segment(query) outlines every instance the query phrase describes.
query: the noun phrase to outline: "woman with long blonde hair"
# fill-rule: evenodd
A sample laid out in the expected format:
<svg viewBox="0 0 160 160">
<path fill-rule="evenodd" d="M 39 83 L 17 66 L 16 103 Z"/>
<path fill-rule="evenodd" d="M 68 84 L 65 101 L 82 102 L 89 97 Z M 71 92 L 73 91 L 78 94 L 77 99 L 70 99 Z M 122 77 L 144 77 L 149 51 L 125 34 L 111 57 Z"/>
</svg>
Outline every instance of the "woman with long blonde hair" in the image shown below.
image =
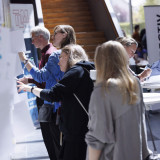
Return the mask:
<svg viewBox="0 0 160 160">
<path fill-rule="evenodd" d="M 86 136 L 86 141 L 88 145 L 88 150 L 87 159 L 92 160 L 143 160 L 149 155 L 149 151 L 147 145 L 145 124 L 144 113 L 144 106 L 141 89 L 139 83 L 138 79 L 128 70 L 128 60 L 126 51 L 122 45 L 118 42 L 114 41 L 109 41 L 97 47 L 95 57 L 95 63 L 97 72 L 96 83 L 94 89 L 92 93 L 90 102 L 89 107 L 89 115 L 90 119 L 88 124 L 89 130 Z"/>
</svg>

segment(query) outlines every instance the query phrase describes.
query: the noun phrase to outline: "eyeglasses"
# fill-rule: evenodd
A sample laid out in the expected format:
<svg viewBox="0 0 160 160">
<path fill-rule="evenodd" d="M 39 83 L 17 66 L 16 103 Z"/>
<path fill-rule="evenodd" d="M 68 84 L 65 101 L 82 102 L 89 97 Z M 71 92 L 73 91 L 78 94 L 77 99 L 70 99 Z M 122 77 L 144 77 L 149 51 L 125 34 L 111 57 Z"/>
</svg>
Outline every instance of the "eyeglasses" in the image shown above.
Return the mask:
<svg viewBox="0 0 160 160">
<path fill-rule="evenodd" d="M 63 30 L 58 30 L 56 31 L 55 29 L 54 34 L 55 35 L 58 33 L 62 33 L 62 34 L 67 32 Z"/>
<path fill-rule="evenodd" d="M 61 31 L 55 31 L 54 34 L 52 34 L 50 39 L 53 40 L 56 34 L 61 33 L 63 34 L 65 32 Z"/>
<path fill-rule="evenodd" d="M 32 41 L 34 41 L 36 37 L 37 39 L 39 36 L 40 35 L 31 37 Z"/>
</svg>

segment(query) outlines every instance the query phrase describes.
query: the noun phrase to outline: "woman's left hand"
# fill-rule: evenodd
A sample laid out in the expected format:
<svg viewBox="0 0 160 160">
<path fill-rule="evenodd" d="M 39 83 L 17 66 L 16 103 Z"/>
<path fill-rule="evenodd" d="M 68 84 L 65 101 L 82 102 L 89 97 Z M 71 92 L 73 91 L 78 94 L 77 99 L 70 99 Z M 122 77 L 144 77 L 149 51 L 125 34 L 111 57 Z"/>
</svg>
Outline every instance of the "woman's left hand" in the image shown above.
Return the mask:
<svg viewBox="0 0 160 160">
<path fill-rule="evenodd" d="M 27 92 L 31 92 L 31 86 L 27 85 L 26 85 L 23 83 L 19 81 L 17 81 L 18 85 L 17 84 L 18 90 L 18 92 L 22 91 L 22 90 Z"/>
<path fill-rule="evenodd" d="M 27 60 L 26 56 L 24 52 L 18 52 L 19 57 L 22 62 L 25 60 Z"/>
</svg>

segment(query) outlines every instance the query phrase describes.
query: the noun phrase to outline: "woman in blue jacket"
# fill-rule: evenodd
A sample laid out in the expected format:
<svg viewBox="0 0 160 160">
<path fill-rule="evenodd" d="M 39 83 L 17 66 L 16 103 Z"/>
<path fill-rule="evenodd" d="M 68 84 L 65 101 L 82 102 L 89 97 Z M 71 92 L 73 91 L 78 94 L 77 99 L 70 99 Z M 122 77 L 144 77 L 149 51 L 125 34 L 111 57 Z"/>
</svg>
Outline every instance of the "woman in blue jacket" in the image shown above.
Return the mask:
<svg viewBox="0 0 160 160">
<path fill-rule="evenodd" d="M 20 56 L 21 61 L 26 63 L 25 65 L 27 69 L 35 81 L 39 82 L 40 83 L 45 82 L 45 89 L 49 89 L 53 86 L 62 78 L 63 74 L 64 73 L 60 71 L 60 68 L 58 64 L 59 62 L 59 56 L 61 52 L 61 49 L 58 50 L 53 52 L 50 56 L 47 63 L 46 64 L 42 69 L 39 69 L 32 65 L 26 57 L 24 53 L 22 52 L 19 53 L 19 58 Z M 53 105 L 53 103 L 46 100 L 45 100 L 43 105 L 42 106 L 39 111 L 39 121 L 44 124 L 42 125 L 50 128 L 48 129 L 50 130 L 44 128 L 44 132 L 50 132 L 50 135 L 52 135 L 53 146 L 55 146 L 55 151 L 58 158 L 59 154 L 60 146 L 60 135 L 58 126 L 56 124 L 56 115 L 57 115 L 56 111 L 60 104 L 55 102 Z M 76 42 L 75 32 L 73 28 L 69 25 L 59 25 L 54 28 L 53 43 L 53 45 L 58 48 L 63 48 L 65 45 L 70 44 L 75 44 Z M 51 160 L 56 160 L 54 155 L 54 159 L 50 157 Z M 19 80 L 23 82 L 25 81 L 23 80 Z M 52 151 L 54 148 L 51 148 Z M 45 133 L 45 134 L 49 135 L 46 133 Z M 47 136 L 46 139 L 48 139 Z"/>
</svg>

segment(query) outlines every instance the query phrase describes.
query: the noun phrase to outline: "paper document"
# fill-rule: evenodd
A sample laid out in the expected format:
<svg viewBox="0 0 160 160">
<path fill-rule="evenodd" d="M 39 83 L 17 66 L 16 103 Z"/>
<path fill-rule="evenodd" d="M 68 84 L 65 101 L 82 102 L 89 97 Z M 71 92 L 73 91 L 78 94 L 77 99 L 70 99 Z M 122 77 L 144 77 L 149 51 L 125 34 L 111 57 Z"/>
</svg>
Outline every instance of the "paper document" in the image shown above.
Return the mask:
<svg viewBox="0 0 160 160">
<path fill-rule="evenodd" d="M 160 84 L 160 75 L 158 75 L 154 76 L 149 77 L 149 79 L 148 79 L 142 83 L 143 85 L 156 84 Z"/>
<path fill-rule="evenodd" d="M 21 30 L 17 30 L 15 31 L 11 31 L 11 37 L 16 37 L 16 41 L 15 38 L 11 38 L 11 48 L 12 52 L 16 53 L 17 54 L 19 52 L 26 52 L 26 49 L 24 41 L 23 31 Z"/>
</svg>

